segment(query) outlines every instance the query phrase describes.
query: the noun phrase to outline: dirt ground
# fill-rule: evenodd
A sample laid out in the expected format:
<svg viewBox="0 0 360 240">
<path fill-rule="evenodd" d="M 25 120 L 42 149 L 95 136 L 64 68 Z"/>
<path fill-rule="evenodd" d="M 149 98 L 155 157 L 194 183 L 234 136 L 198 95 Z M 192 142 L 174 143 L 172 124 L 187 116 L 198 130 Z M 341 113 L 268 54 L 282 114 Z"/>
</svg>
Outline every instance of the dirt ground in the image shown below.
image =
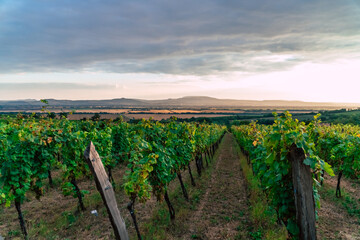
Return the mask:
<svg viewBox="0 0 360 240">
<path fill-rule="evenodd" d="M 29 235 L 29 239 L 114 239 L 114 235 L 107 213 L 106 209 L 102 202 L 101 197 L 96 188 L 94 180 L 87 180 L 85 179 L 77 181 L 80 189 L 89 191 L 84 198 L 85 211 L 81 212 L 77 209 L 78 199 L 71 196 L 64 196 L 58 183 L 55 188 L 48 188 L 43 196 L 37 201 L 33 195 L 28 195 L 28 200 L 22 204 L 22 210 L 24 214 Z M 0 207 L 0 235 L 4 237 L 8 236 L 11 239 L 21 239 L 20 229 L 16 211 L 13 205 L 9 208 Z M 119 209 L 127 225 L 130 236 L 136 234 L 132 223 L 130 215 L 126 207 L 129 199 L 125 194 L 120 187 L 124 182 L 125 166 L 120 166 L 113 171 L 117 189 L 115 193 Z M 149 219 L 156 204 L 156 200 L 153 198 L 143 204 L 136 204 L 136 209 L 139 221 L 145 222 Z M 53 176 L 55 181 L 60 182 L 59 172 L 57 171 Z M 97 210 L 98 216 L 91 214 L 91 210 Z"/>
<path fill-rule="evenodd" d="M 340 183 L 340 187 L 352 195 L 354 198 L 359 199 L 360 199 L 360 182 L 359 180 L 355 181 L 357 180 L 348 179 L 344 177 L 342 177 Z M 327 175 L 325 175 L 325 183 L 329 185 L 331 188 L 336 189 L 337 181 L 337 176 L 331 177 Z"/>
<path fill-rule="evenodd" d="M 331 177 L 326 175 L 324 182 L 324 189 L 320 191 L 321 197 L 321 207 L 318 211 L 318 217 L 317 231 L 318 239 L 336 239 L 353 240 L 360 239 L 360 220 L 355 216 L 350 216 L 345 208 L 340 204 L 335 202 L 335 191 L 337 183 L 337 177 Z M 347 191 L 351 196 L 360 201 L 360 185 L 352 182 L 352 181 L 342 177 L 341 187 Z M 330 197 L 326 191 L 330 192 Z"/>
<path fill-rule="evenodd" d="M 249 223 L 249 214 L 246 196 L 245 181 L 240 168 L 237 154 L 233 148 L 234 140 L 232 135 L 226 134 L 222 143 L 219 149 L 219 154 L 209 182 L 204 195 L 201 199 L 198 207 L 189 220 L 191 223 L 190 228 L 188 233 L 184 235 L 181 239 L 247 239 L 247 231 Z"/>
</svg>

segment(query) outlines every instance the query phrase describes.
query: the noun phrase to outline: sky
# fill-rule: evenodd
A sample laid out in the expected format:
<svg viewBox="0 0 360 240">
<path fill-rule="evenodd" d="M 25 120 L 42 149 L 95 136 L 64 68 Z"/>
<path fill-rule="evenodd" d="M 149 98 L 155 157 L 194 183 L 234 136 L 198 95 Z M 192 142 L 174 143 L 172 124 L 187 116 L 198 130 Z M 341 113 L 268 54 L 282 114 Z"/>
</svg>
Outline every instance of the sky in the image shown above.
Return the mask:
<svg viewBox="0 0 360 240">
<path fill-rule="evenodd" d="M 329 102 L 360 102 L 360 0 L 251 0 L 184 0 L 180 1 L 164 0 L 77 0 L 0 0 L 0 100 L 56 98 L 61 99 L 102 99 L 123 98 L 157 99 L 176 98 L 186 96 L 209 96 L 219 98 L 258 100 L 278 99 Z"/>
</svg>

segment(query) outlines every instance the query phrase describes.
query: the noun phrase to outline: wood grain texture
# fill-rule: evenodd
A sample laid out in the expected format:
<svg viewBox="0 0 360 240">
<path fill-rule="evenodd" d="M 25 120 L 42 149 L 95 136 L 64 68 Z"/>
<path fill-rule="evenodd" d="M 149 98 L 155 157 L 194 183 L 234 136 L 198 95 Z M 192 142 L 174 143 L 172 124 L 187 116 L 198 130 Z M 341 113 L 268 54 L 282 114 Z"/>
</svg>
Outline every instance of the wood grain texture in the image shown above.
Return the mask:
<svg viewBox="0 0 360 240">
<path fill-rule="evenodd" d="M 296 211 L 296 216 L 297 222 L 300 232 L 300 240 L 316 240 L 316 226 L 315 209 L 315 205 L 313 191 L 313 183 L 312 174 L 310 170 L 310 167 L 304 164 L 305 155 L 303 150 L 299 148 L 298 149 L 294 143 L 291 147 L 289 155 L 292 166 L 292 178 L 294 191 Z"/>
<path fill-rule="evenodd" d="M 113 227 L 116 239 L 121 240 L 127 240 L 129 239 L 125 223 L 123 219 L 120 214 L 117 204 L 114 191 L 112 185 L 104 168 L 103 164 L 99 155 L 95 149 L 95 147 L 91 141 L 84 153 L 84 156 L 94 177 L 96 184 L 97 188 L 101 195 L 104 203 L 106 207 L 111 223 Z"/>
</svg>

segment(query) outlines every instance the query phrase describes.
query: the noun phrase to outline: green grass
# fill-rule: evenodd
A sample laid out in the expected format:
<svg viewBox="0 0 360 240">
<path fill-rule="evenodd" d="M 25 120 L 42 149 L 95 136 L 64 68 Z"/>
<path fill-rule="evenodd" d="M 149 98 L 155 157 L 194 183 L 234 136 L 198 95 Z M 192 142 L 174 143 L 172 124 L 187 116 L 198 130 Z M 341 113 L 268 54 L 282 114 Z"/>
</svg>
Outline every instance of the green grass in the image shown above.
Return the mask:
<svg viewBox="0 0 360 240">
<path fill-rule="evenodd" d="M 262 191 L 259 186 L 259 180 L 253 175 L 251 167 L 248 164 L 245 156 L 236 142 L 234 142 L 235 147 L 240 157 L 240 164 L 246 180 L 247 181 L 248 191 L 250 194 L 249 203 L 250 201 L 250 214 L 252 223 L 254 227 L 248 230 L 249 239 L 253 239 L 255 240 L 259 239 L 276 240 L 286 240 L 288 234 L 285 226 L 278 225 L 276 221 L 277 219 L 275 210 L 271 209 L 268 204 L 265 195 Z"/>
<path fill-rule="evenodd" d="M 335 189 L 333 189 L 328 186 L 324 185 L 322 189 L 321 187 L 320 193 L 323 197 L 329 199 L 334 202 L 339 206 L 343 207 L 347 212 L 350 216 L 356 216 L 360 225 L 360 199 L 356 199 L 348 192 L 343 188 L 341 190 L 342 197 L 338 199 L 335 195 Z"/>
<path fill-rule="evenodd" d="M 9 238 L 10 236 L 10 238 L 13 237 L 20 236 L 21 232 L 18 230 L 11 230 L 13 231 L 9 231 L 7 234 Z"/>
</svg>

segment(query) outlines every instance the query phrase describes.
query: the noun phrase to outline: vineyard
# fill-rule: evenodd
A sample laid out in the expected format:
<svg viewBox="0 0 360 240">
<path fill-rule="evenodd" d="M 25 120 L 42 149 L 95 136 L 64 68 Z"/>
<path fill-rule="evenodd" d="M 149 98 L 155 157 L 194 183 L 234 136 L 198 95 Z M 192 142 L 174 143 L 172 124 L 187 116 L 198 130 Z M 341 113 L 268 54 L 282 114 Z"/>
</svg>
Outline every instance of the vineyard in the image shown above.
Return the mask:
<svg viewBox="0 0 360 240">
<path fill-rule="evenodd" d="M 225 128 L 217 125 L 177 123 L 173 122 L 166 124 L 144 120 L 131 126 L 125 122 L 111 123 L 86 121 L 82 122 L 77 122 L 66 120 L 43 120 L 38 121 L 19 118 L 15 121 L 2 121 L 0 126 L 1 138 L 0 162 L 1 166 L 0 191 L 1 200 L 8 208 L 13 202 L 17 210 L 22 232 L 27 237 L 27 231 L 21 208 L 28 192 L 33 191 L 38 199 L 43 195 L 44 182 L 46 178 L 50 186 L 53 186 L 52 175 L 53 170 L 60 172 L 62 181 L 61 188 L 64 195 L 71 195 L 78 199 L 79 209 L 85 210 L 83 199 L 86 192 L 80 189 L 77 183 L 79 179 L 92 176 L 83 158 L 83 153 L 90 140 L 94 143 L 108 172 L 109 179 L 114 183 L 112 170 L 117 164 L 127 162 L 124 189 L 131 202 L 131 209 L 136 201 L 144 202 L 149 199 L 152 192 L 160 202 L 164 199 L 168 203 L 171 219 L 175 218 L 175 213 L 167 193 L 167 185 L 178 176 L 186 199 L 188 194 L 182 183 L 181 170 L 187 168 L 192 177 L 190 162 L 195 159 L 198 174 L 200 174 L 204 163 L 214 152 L 219 140 L 224 133 Z M 204 152 L 206 160 L 202 158 Z"/>
<path fill-rule="evenodd" d="M 61 119 L 11 117 L 0 119 L 0 203 L 3 212 L 10 207 L 16 210 L 21 232 L 25 239 L 37 237 L 30 232 L 28 220 L 22 209 L 24 203 L 39 201 L 46 196 L 51 189 L 57 189 L 65 196 L 77 199 L 77 211 L 82 212 L 89 210 L 88 201 L 89 190 L 81 187 L 84 181 L 93 181 L 93 176 L 84 158 L 85 149 L 91 141 L 99 154 L 113 188 L 117 194 L 127 196 L 127 204 L 119 207 L 128 209 L 132 221 L 126 223 L 133 226 L 133 237 L 149 239 L 142 234 L 141 210 L 136 207 L 149 203 L 154 208 L 152 201 L 166 204 L 167 214 L 161 217 L 176 221 L 179 197 L 174 198 L 171 192 L 175 183 L 179 185 L 183 206 L 198 200 L 191 187 L 205 192 L 202 204 L 199 208 L 203 211 L 208 211 L 205 206 L 210 203 L 207 199 L 221 196 L 234 208 L 243 208 L 239 214 L 247 216 L 252 225 L 261 225 L 261 220 L 255 220 L 245 205 L 231 205 L 250 195 L 250 205 L 262 198 L 262 204 L 268 207 L 268 215 L 273 215 L 275 227 L 282 226 L 286 229 L 285 238 L 302 239 L 316 239 L 312 238 L 304 237 L 304 230 L 299 222 L 298 195 L 300 188 L 294 176 L 294 158 L 298 159 L 299 153 L 303 158 L 300 165 L 305 166 L 311 180 L 301 184 L 310 191 L 309 206 L 314 205 L 307 217 L 315 221 L 321 208 L 324 179 L 337 175 L 334 195 L 338 198 L 345 197 L 341 185 L 342 177 L 357 182 L 360 170 L 360 127 L 347 125 L 325 125 L 320 122 L 318 116 L 311 122 L 306 124 L 292 118 L 291 114 L 286 112 L 280 116 L 275 115 L 275 122 L 270 127 L 253 122 L 247 125 L 233 126 L 229 129 L 221 125 L 200 123 L 182 123 L 173 118 L 166 123 L 149 120 L 143 120 L 133 125 L 123 121 L 71 121 L 65 118 Z M 235 173 L 245 176 L 244 180 L 232 181 L 234 168 L 241 170 L 235 149 L 238 145 L 241 149 L 240 155 L 245 154 L 246 161 L 241 166 L 244 173 Z M 240 236 L 252 239 L 279 239 L 279 235 L 271 237 L 251 230 L 251 234 Z M 189 231 L 196 232 L 195 228 L 204 217 L 200 217 L 200 212 L 186 219 L 194 222 Z M 244 182 L 257 188 L 261 191 L 254 198 L 252 186 L 240 191 Z M 214 163 L 215 153 L 219 146 L 222 156 L 232 153 Z M 360 204 L 356 203 L 351 209 L 354 216 L 360 216 Z M 237 209 L 223 208 L 222 212 L 235 213 Z M 208 185 L 218 185 L 214 190 L 204 190 Z M 233 137 L 235 146 L 226 151 L 225 147 L 232 146 Z M 219 166 L 226 175 L 216 172 Z M 238 217 L 233 217 L 228 221 L 240 221 Z M 52 214 L 61 216 L 62 212 L 53 212 Z M 196 233 L 186 238 L 196 238 Z M 247 176 L 247 167 L 252 175 Z M 180 213 L 180 220 L 185 217 Z M 213 167 L 215 172 L 210 175 Z M 359 186 L 356 182 L 354 189 Z M 213 220 L 208 220 L 211 225 Z"/>
<path fill-rule="evenodd" d="M 312 178 L 313 195 L 316 208 L 320 210 L 321 202 L 319 191 L 323 183 L 325 172 L 330 176 L 335 176 L 333 169 L 336 169 L 338 176 L 338 180 L 336 188 L 336 196 L 341 198 L 341 187 L 340 189 L 341 178 L 343 174 L 349 178 L 358 180 L 360 167 L 359 162 L 359 139 L 360 141 L 359 127 L 347 125 L 322 125 L 318 119 L 319 116 L 315 116 L 314 120 L 308 124 L 302 123 L 296 119 L 292 119 L 291 113 L 286 112 L 281 116 L 275 115 L 275 119 L 274 124 L 270 126 L 258 125 L 254 121 L 249 125 L 238 126 L 233 126 L 232 130 L 239 144 L 247 156 L 255 176 L 259 179 L 261 187 L 267 195 L 269 203 L 276 211 L 278 219 L 285 225 L 291 236 L 296 237 L 300 235 L 301 239 L 311 239 L 308 237 L 301 237 L 305 230 L 299 229 L 297 222 L 297 215 L 294 202 L 296 197 L 296 192 L 298 189 L 294 187 L 292 164 L 290 160 L 292 152 L 295 148 L 300 149 L 303 153 L 304 157 L 303 164 L 309 166 Z M 355 206 L 355 212 L 360 213 L 358 208 L 357 210 Z"/>
</svg>

